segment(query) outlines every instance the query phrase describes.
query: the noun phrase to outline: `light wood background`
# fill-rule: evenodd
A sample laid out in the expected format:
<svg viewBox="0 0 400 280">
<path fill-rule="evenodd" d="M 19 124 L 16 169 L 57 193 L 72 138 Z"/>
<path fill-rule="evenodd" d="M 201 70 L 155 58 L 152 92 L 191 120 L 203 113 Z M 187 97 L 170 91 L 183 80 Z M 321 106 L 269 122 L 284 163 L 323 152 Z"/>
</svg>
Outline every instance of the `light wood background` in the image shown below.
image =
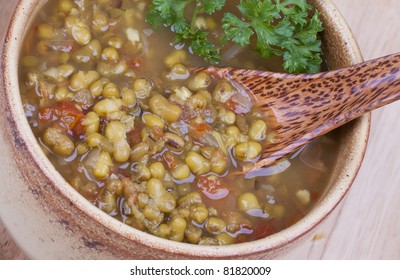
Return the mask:
<svg viewBox="0 0 400 280">
<path fill-rule="evenodd" d="M 364 162 L 351 190 L 343 201 L 316 231 L 318 238 L 307 240 L 301 245 L 287 254 L 281 259 L 400 259 L 400 124 L 400 104 L 399 102 L 373 112 L 371 136 Z M 400 52 L 400 0 L 333 0 L 345 18 L 352 30 L 359 44 L 365 59 L 370 59 L 396 52 Z M 24 255 L 12 241 L 0 223 L 0 259 L 24 259 Z M 9 9 L 15 6 L 16 0 L 0 0 L 0 37 L 4 37 L 4 31 L 10 16 Z"/>
</svg>

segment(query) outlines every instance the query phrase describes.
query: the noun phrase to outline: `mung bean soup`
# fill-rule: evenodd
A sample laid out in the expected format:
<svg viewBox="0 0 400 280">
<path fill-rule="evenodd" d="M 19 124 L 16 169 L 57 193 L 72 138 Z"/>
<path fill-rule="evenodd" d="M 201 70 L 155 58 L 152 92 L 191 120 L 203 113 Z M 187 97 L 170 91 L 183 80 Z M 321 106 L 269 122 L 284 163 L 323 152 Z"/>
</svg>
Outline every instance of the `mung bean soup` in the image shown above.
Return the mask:
<svg viewBox="0 0 400 280">
<path fill-rule="evenodd" d="M 239 171 L 245 163 L 257 161 L 263 146 L 273 139 L 274 133 L 263 114 L 246 94 L 230 81 L 202 72 L 191 72 L 194 67 L 208 65 L 183 44 L 175 45 L 172 32 L 165 28 L 154 29 L 144 20 L 151 1 L 137 0 L 49 0 L 36 17 L 24 42 L 20 63 L 20 88 L 26 116 L 39 144 L 54 166 L 73 188 L 101 210 L 129 226 L 169 240 L 205 245 L 225 245 L 260 239 L 290 226 L 303 217 L 317 201 L 329 179 L 338 145 L 334 133 L 321 137 L 299 152 L 251 176 L 243 176 Z M 227 44 L 222 50 L 219 65 L 282 71 L 282 60 L 276 57 L 266 60 L 261 59 L 251 47 L 243 47 Z M 219 19 L 200 14 L 197 19 L 218 39 L 221 32 L 217 24 Z M 223 8 L 234 11 L 234 4 Z"/>
</svg>

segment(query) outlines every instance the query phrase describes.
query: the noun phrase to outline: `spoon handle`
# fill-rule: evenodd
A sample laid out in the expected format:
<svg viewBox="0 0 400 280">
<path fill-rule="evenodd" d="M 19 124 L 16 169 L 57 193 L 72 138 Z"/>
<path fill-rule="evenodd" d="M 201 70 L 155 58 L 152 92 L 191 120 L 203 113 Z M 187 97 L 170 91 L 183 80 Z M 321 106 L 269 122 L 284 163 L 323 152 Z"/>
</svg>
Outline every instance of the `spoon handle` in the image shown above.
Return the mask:
<svg viewBox="0 0 400 280">
<path fill-rule="evenodd" d="M 255 169 L 265 166 L 303 146 L 315 138 L 328 132 L 368 112 L 400 99 L 400 53 L 391 55 L 368 61 L 347 68 L 314 74 L 293 74 L 275 73 L 253 70 L 233 69 L 225 68 L 219 74 L 238 82 L 248 89 L 253 95 L 257 103 L 265 111 L 273 111 L 274 121 L 273 128 L 276 132 L 275 144 L 265 146 L 260 162 L 256 164 Z"/>
<path fill-rule="evenodd" d="M 347 68 L 330 72 L 326 74 L 315 75 L 315 80 L 310 84 L 305 87 L 307 89 L 306 96 L 310 91 L 312 97 L 321 99 L 316 102 L 312 100 L 311 112 L 316 112 L 314 119 L 315 123 L 313 137 L 324 134 L 331 130 L 348 122 L 362 115 L 367 112 L 371 111 L 400 99 L 400 53 L 372 60 Z"/>
</svg>

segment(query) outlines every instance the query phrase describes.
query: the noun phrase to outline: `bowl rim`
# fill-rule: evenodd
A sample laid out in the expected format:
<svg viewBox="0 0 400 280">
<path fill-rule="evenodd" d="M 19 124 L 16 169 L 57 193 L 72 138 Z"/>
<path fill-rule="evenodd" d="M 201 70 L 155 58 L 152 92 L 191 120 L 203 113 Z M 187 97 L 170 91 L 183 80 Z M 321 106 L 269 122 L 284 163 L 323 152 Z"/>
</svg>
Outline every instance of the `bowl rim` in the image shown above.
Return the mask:
<svg viewBox="0 0 400 280">
<path fill-rule="evenodd" d="M 155 249 L 190 257 L 222 258 L 231 257 L 245 257 L 253 254 L 282 248 L 306 235 L 330 214 L 342 199 L 350 188 L 362 163 L 366 148 L 369 135 L 370 119 L 370 113 L 358 119 L 360 123 L 360 129 L 363 133 L 356 138 L 357 151 L 346 167 L 346 175 L 341 176 L 328 192 L 331 194 L 318 203 L 324 203 L 324 207 L 316 205 L 307 215 L 294 225 L 277 233 L 258 240 L 239 244 L 220 246 L 200 246 L 163 239 L 128 226 L 105 213 L 93 205 L 69 185 L 50 162 L 41 149 L 31 129 L 25 116 L 21 100 L 19 93 L 18 72 L 18 61 L 22 40 L 21 34 L 25 34 L 25 30 L 30 20 L 32 11 L 46 2 L 41 0 L 20 0 L 17 6 L 8 29 L 2 55 L 3 82 L 5 97 L 9 107 L 12 120 L 11 125 L 16 137 L 27 146 L 28 155 L 35 164 L 40 167 L 47 178 L 57 188 L 59 192 L 71 201 L 75 206 L 89 217 L 109 229 L 128 239 Z M 335 24 L 335 28 L 339 28 L 345 35 L 346 43 L 349 55 L 354 63 L 362 61 L 361 53 L 352 33 L 344 19 L 331 1 L 316 0 L 313 2 L 322 2 L 326 9 L 330 11 L 329 16 Z"/>
</svg>

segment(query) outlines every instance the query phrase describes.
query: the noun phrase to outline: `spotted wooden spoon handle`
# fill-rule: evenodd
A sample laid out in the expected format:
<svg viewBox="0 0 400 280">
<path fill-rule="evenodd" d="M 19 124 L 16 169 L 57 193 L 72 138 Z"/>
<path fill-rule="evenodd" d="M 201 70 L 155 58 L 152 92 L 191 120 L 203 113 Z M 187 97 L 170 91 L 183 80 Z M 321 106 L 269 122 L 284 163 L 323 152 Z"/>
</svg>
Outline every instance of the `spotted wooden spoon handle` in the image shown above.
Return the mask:
<svg viewBox="0 0 400 280">
<path fill-rule="evenodd" d="M 238 82 L 249 91 L 263 110 L 273 112 L 274 118 L 270 120 L 277 135 L 274 144 L 265 146 L 260 160 L 252 167 L 257 169 L 263 166 L 269 165 L 278 159 L 298 149 L 315 138 L 328 132 L 370 111 L 400 99 L 400 52 L 391 55 L 368 61 L 343 69 L 315 74 L 291 74 L 275 73 L 251 70 L 224 68 L 216 70 L 219 74 L 227 78 Z"/>
</svg>

